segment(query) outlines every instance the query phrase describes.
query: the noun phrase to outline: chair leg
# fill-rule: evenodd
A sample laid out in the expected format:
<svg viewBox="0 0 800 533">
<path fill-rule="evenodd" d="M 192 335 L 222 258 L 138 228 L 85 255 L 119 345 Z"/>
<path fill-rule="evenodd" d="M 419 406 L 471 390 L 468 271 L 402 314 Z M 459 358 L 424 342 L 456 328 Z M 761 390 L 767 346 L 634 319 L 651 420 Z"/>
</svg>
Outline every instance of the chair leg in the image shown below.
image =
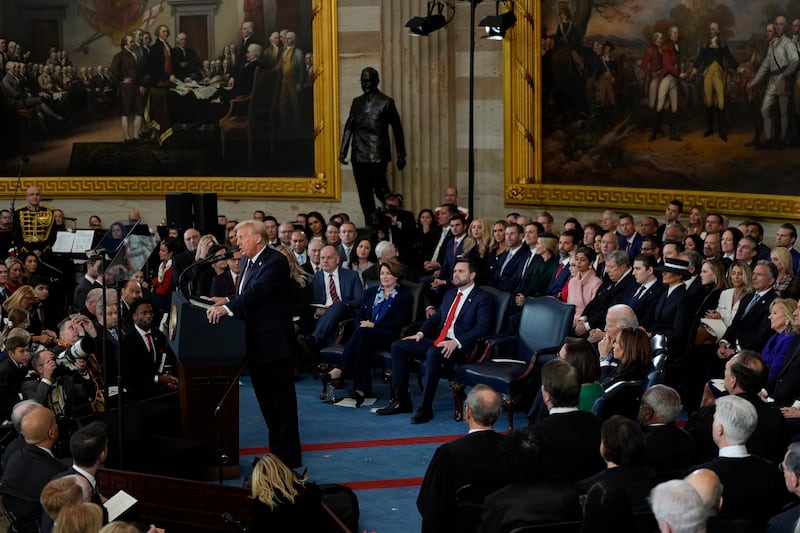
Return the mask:
<svg viewBox="0 0 800 533">
<path fill-rule="evenodd" d="M 508 422 L 508 432 L 513 431 L 514 427 L 514 410 L 520 398 L 518 397 L 514 397 L 508 398 L 504 396 L 505 402 L 505 408 L 507 416 Z"/>
<path fill-rule="evenodd" d="M 450 382 L 450 385 L 454 402 L 454 412 L 453 417 L 455 421 L 459 422 L 463 420 L 464 412 L 463 414 L 464 404 L 466 398 L 465 389 L 465 385 L 457 382 Z"/>
</svg>

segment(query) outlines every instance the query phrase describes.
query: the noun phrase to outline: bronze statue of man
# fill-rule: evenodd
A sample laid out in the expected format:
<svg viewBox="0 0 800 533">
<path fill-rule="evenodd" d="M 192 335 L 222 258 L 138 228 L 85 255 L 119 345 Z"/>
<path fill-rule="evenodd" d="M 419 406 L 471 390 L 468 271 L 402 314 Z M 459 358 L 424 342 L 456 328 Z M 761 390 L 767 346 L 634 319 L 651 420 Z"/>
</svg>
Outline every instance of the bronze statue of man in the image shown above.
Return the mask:
<svg viewBox="0 0 800 533">
<path fill-rule="evenodd" d="M 342 164 L 348 164 L 347 155 L 352 140 L 352 150 L 351 157 L 354 175 L 365 222 L 369 224 L 370 216 L 376 209 L 373 193 L 382 203 L 390 191 L 386 175 L 387 167 L 392 158 L 389 133 L 390 125 L 394 136 L 398 170 L 402 170 L 406 164 L 406 154 L 402 124 L 393 100 L 378 90 L 379 74 L 374 68 L 368 67 L 362 71 L 360 81 L 364 94 L 355 98 L 352 103 L 348 119 L 345 125 L 341 144 L 339 160 Z"/>
</svg>

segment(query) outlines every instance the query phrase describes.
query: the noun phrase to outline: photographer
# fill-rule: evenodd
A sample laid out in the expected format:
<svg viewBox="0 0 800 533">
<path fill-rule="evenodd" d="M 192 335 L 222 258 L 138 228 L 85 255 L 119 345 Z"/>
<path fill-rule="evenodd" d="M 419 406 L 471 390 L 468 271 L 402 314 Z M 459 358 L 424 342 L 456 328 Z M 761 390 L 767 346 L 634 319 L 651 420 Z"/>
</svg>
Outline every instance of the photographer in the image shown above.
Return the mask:
<svg viewBox="0 0 800 533">
<path fill-rule="evenodd" d="M 31 399 L 52 410 L 59 422 L 72 420 L 77 417 L 90 412 L 89 401 L 95 398 L 97 391 L 96 383 L 91 378 L 85 358 L 75 358 L 69 361 L 68 357 L 56 357 L 52 351 L 45 350 L 33 355 L 32 362 L 33 371 L 28 379 L 22 385 L 21 392 L 23 399 Z M 65 356 L 71 352 L 65 351 Z"/>
<path fill-rule="evenodd" d="M 89 405 L 83 405 L 79 409 L 80 415 L 90 412 L 101 412 L 105 410 L 103 375 L 102 368 L 98 361 L 96 354 L 97 348 L 97 332 L 92 322 L 87 316 L 79 314 L 73 314 L 62 321 L 59 326 L 59 336 L 56 342 L 56 346 L 53 350 L 58 364 L 80 375 L 83 380 L 89 380 L 94 384 L 91 390 L 91 395 L 85 398 Z"/>
<path fill-rule="evenodd" d="M 408 266 L 413 256 L 413 240 L 416 229 L 415 219 L 413 213 L 403 209 L 403 196 L 399 193 L 392 193 L 386 196 L 384 208 L 376 210 L 368 219 L 370 226 L 370 239 L 374 244 L 384 239 L 392 242 L 397 247 L 399 260 Z"/>
</svg>

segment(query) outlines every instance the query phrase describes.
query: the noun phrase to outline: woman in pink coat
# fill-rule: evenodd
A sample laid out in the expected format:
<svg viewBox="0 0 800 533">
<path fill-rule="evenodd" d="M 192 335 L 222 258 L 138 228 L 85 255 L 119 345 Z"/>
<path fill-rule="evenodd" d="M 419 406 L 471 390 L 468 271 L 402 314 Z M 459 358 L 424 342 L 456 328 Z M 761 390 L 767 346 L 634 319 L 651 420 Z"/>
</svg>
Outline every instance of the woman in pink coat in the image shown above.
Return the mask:
<svg viewBox="0 0 800 533">
<path fill-rule="evenodd" d="M 567 285 L 567 292 L 565 300 L 567 303 L 575 305 L 575 321 L 583 315 L 583 311 L 587 304 L 594 298 L 601 283 L 600 277 L 596 275 L 592 265 L 596 256 L 594 250 L 588 247 L 580 247 L 570 260 L 570 268 L 572 276 Z"/>
</svg>

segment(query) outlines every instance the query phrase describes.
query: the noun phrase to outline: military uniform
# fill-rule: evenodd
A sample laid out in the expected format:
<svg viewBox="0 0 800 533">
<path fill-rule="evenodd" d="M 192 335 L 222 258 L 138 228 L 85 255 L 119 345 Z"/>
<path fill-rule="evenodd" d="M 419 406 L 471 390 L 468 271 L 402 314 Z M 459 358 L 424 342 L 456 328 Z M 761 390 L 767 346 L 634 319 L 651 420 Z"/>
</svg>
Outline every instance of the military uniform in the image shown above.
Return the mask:
<svg viewBox="0 0 800 533">
<path fill-rule="evenodd" d="M 49 252 L 52 245 L 55 241 L 56 233 L 53 229 L 54 219 L 53 209 L 45 206 L 39 206 L 35 207 L 27 205 L 16 208 L 14 212 L 14 235 L 13 242 L 18 254 L 39 250 L 44 253 Z"/>
</svg>

